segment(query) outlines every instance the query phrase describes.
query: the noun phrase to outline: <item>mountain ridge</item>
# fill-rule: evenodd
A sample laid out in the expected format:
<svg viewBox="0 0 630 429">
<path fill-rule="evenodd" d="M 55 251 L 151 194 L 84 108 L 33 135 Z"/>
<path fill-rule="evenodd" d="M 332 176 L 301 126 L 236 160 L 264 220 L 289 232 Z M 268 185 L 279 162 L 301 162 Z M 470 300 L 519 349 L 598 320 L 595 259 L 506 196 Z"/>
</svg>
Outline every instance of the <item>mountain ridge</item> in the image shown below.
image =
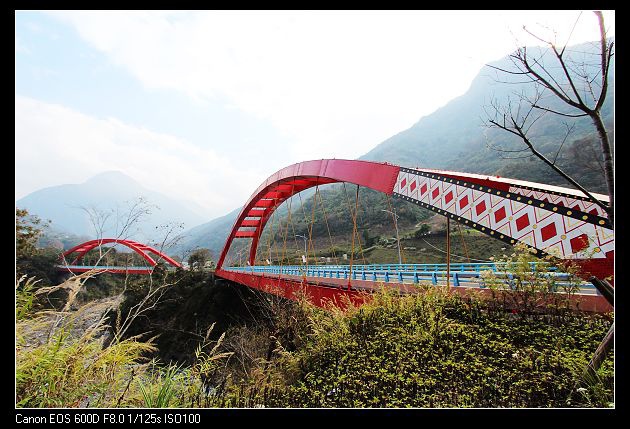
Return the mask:
<svg viewBox="0 0 630 429">
<path fill-rule="evenodd" d="M 16 201 L 16 206 L 27 209 L 29 213 L 51 221 L 52 228 L 58 233 L 66 233 L 84 237 L 93 237 L 97 234 L 86 210 L 94 212 L 109 213 L 109 219 L 103 234 L 116 236 L 119 228 L 115 226 L 116 221 L 124 222 L 126 213 L 133 204 L 143 201 L 140 205 L 149 211 L 142 222 L 134 232 L 133 238 L 143 241 L 149 241 L 158 238 L 160 225 L 182 223 L 189 228 L 202 224 L 207 218 L 191 210 L 184 204 L 161 193 L 147 188 L 126 174 L 116 170 L 99 173 L 81 183 L 57 185 L 40 189 L 25 196 Z"/>
</svg>

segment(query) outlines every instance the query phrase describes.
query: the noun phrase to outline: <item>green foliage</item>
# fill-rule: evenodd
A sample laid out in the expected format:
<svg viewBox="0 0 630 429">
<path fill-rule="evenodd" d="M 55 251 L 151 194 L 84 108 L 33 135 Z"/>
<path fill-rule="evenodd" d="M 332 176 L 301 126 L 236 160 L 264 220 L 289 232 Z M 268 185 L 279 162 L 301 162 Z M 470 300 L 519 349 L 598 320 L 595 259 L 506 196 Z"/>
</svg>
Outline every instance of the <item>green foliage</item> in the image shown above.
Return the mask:
<svg viewBox="0 0 630 429">
<path fill-rule="evenodd" d="M 201 344 L 199 344 L 195 352 L 195 358 L 190 366 L 177 365 L 172 363 L 165 366 L 161 365 L 156 361 L 152 361 L 149 371 L 145 374 L 146 382 L 138 380 L 137 385 L 142 394 L 143 406 L 149 408 L 188 407 L 202 407 L 213 406 L 218 394 L 217 389 L 210 386 L 209 381 L 223 363 L 232 353 L 218 351 L 226 334 L 222 334 L 217 341 L 209 339 L 214 327 L 214 323 L 208 330 Z"/>
<path fill-rule="evenodd" d="M 100 322 L 88 328 L 78 337 L 71 335 L 73 322 L 69 321 L 54 331 L 52 335 L 41 344 L 34 346 L 27 344 L 23 340 L 18 343 L 16 353 L 16 401 L 18 407 L 69 407 L 86 406 L 107 407 L 118 406 L 120 396 L 126 391 L 125 387 L 129 382 L 129 368 L 138 365 L 142 354 L 154 350 L 150 344 L 136 341 L 132 339 L 116 343 L 104 348 L 100 338 L 105 328 Z M 27 325 L 17 325 L 18 339 L 27 329 Z"/>
<path fill-rule="evenodd" d="M 368 248 L 372 246 L 377 243 L 380 239 L 381 238 L 377 235 L 371 235 L 369 231 L 369 229 L 364 229 L 361 234 L 363 239 L 363 243 L 366 248 Z"/>
<path fill-rule="evenodd" d="M 164 364 L 154 358 L 149 364 L 145 363 L 149 356 L 157 351 L 154 345 L 155 337 L 142 342 L 139 336 L 123 338 L 112 338 L 103 322 L 109 307 L 90 302 L 73 311 L 58 311 L 33 312 L 32 279 L 21 278 L 17 285 L 16 364 L 16 403 L 18 407 L 116 407 L 137 406 L 154 408 L 169 407 L 212 406 L 214 399 L 209 393 L 217 372 L 232 353 L 221 350 L 224 334 L 217 339 L 210 338 L 215 324 L 207 329 L 189 364 Z"/>
<path fill-rule="evenodd" d="M 207 332 L 208 327 L 216 323 L 216 327 L 211 335 L 219 335 L 234 325 L 255 324 L 256 320 L 251 317 L 257 297 L 248 287 L 220 282 L 214 282 L 211 274 L 197 271 L 180 270 L 169 275 L 175 277 L 168 281 L 174 284 L 164 289 L 164 293 L 157 302 L 147 302 L 142 317 L 135 318 L 127 331 L 127 338 L 148 333 L 152 335 L 161 334 L 153 340 L 157 348 L 156 357 L 166 363 L 174 362 L 192 366 L 197 345 Z M 136 276 L 128 280 L 124 297 L 117 311 L 122 320 L 144 299 L 150 287 L 148 276 Z M 116 326 L 117 315 L 111 314 L 109 322 L 112 326 Z"/>
<path fill-rule="evenodd" d="M 481 302 L 461 298 L 433 288 L 426 288 L 421 294 L 400 297 L 384 291 L 377 294 L 372 302 L 347 312 L 313 312 L 310 338 L 304 348 L 284 355 L 285 367 L 295 369 L 286 387 L 277 388 L 266 402 L 265 406 L 322 407 L 565 407 L 579 377 L 573 369 L 593 351 L 610 323 L 606 318 L 578 316 L 549 321 L 542 317 L 521 319 L 502 311 L 489 311 Z M 606 406 L 610 402 L 612 377 L 611 367 L 606 367 L 601 375 L 606 381 L 604 391 L 608 401 L 596 406 Z"/>
<path fill-rule="evenodd" d="M 548 256 L 542 260 L 535 256 L 535 250 L 522 243 L 514 246 L 512 255 L 499 258 L 496 262 L 505 266 L 502 271 L 510 273 L 510 278 L 506 280 L 504 275 L 499 276 L 494 272 L 490 270 L 482 272 L 482 277 L 494 294 L 494 304 L 500 304 L 503 309 L 515 310 L 522 314 L 527 314 L 544 309 L 548 312 L 553 312 L 561 310 L 568 310 L 572 305 L 569 298 L 579 290 L 581 280 L 577 274 L 576 268 L 567 263 L 561 265 L 554 264 L 554 256 Z M 556 276 L 551 276 L 547 273 L 554 268 L 558 274 L 564 273 L 567 277 L 560 282 Z"/>
<path fill-rule="evenodd" d="M 32 277 L 28 278 L 24 274 L 16 283 L 16 321 L 22 320 L 28 317 L 33 309 L 35 301 L 34 287 L 39 280 Z"/>
<path fill-rule="evenodd" d="M 613 359 L 609 356 L 593 378 L 582 379 L 583 368 L 612 323 L 611 315 L 590 315 L 532 300 L 527 306 L 513 307 L 521 302 L 500 301 L 500 287 L 493 288 L 496 297 L 482 300 L 474 296 L 463 297 L 429 285 L 418 285 L 417 294 L 400 296 L 384 288 L 373 295 L 369 303 L 343 311 L 335 307 L 325 310 L 311 306 L 304 296 L 296 302 L 243 288 L 214 285 L 203 272 L 181 272 L 183 278 L 133 324 L 126 337 L 110 342 L 104 341 L 102 323 L 77 331 L 74 316 L 55 312 L 52 320 L 29 309 L 28 286 L 19 301 L 24 315 L 17 323 L 16 376 L 18 406 L 197 407 L 609 407 L 613 401 Z M 530 253 L 518 251 L 509 258 L 516 274 L 528 275 Z M 130 282 L 123 307 L 133 306 L 145 292 L 146 284 Z M 515 289 L 534 296 L 550 284 L 534 276 L 527 279 L 541 282 L 531 291 L 526 281 Z M 143 343 L 138 335 L 149 333 L 157 336 Z M 38 325 L 43 326 L 43 335 L 32 336 Z M 143 362 L 152 355 L 156 357 L 148 364 Z"/>
<path fill-rule="evenodd" d="M 169 365 L 164 369 L 159 369 L 156 371 L 157 375 L 157 379 L 151 380 L 152 381 L 150 385 L 146 386 L 140 382 L 138 384 L 142 394 L 144 402 L 144 407 L 149 408 L 167 408 L 171 406 L 171 402 L 175 393 L 175 389 L 176 379 L 179 368 L 174 365 Z"/>
<path fill-rule="evenodd" d="M 419 239 L 423 237 L 424 235 L 430 231 L 430 227 L 428 224 L 424 223 L 422 224 L 421 224 L 420 228 L 415 231 L 414 234 L 414 238 Z"/>
<path fill-rule="evenodd" d="M 46 224 L 43 224 L 40 218 L 34 215 L 30 215 L 26 209 L 22 209 L 16 208 L 16 259 L 23 259 L 35 254 L 37 241 L 43 230 Z"/>
<path fill-rule="evenodd" d="M 188 264 L 192 270 L 201 271 L 204 267 L 206 263 L 212 259 L 212 254 L 210 250 L 206 248 L 200 248 L 193 251 L 188 258 Z"/>
<path fill-rule="evenodd" d="M 58 263 L 59 252 L 57 250 L 51 248 L 37 249 L 36 253 L 27 258 L 16 260 L 16 269 L 19 273 L 42 280 L 38 286 L 49 285 L 55 284 L 59 276 L 59 273 L 56 268 L 56 264 Z"/>
<path fill-rule="evenodd" d="M 49 255 L 40 255 L 37 248 L 38 239 L 49 222 L 43 222 L 38 216 L 30 215 L 26 209 L 22 209 L 16 208 L 16 270 L 19 276 L 25 274 L 30 277 L 35 276 L 48 280 L 51 275 L 51 268 L 53 264 Z"/>
</svg>

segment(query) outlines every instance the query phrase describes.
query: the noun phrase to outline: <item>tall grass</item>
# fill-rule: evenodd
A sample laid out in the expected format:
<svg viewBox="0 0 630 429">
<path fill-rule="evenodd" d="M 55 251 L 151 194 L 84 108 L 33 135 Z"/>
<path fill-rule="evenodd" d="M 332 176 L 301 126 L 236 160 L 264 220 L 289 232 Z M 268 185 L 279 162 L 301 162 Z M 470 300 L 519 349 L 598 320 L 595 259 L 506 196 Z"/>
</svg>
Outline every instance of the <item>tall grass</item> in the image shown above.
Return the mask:
<svg viewBox="0 0 630 429">
<path fill-rule="evenodd" d="M 40 345 L 28 348 L 18 344 L 16 356 L 16 403 L 18 407 L 112 407 L 120 404 L 120 396 L 124 392 L 132 372 L 132 368 L 141 364 L 142 355 L 154 350 L 153 345 L 132 339 L 125 340 L 104 348 L 101 337 L 106 326 L 100 321 L 75 338 L 71 334 L 72 322 L 65 323 Z"/>
</svg>

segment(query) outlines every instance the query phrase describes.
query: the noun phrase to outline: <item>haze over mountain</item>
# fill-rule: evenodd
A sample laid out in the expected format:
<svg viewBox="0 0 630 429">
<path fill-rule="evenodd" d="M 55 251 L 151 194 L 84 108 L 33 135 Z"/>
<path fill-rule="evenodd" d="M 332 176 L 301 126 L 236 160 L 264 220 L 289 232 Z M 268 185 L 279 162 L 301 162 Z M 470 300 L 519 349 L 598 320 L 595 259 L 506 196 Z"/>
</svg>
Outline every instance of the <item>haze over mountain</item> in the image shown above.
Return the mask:
<svg viewBox="0 0 630 429">
<path fill-rule="evenodd" d="M 197 226 L 183 233 L 182 237 L 172 249 L 169 249 L 170 254 L 184 257 L 192 250 L 198 248 L 207 248 L 213 251 L 217 257 L 225 242 L 225 241 L 236 218 L 240 212 L 240 207 L 225 215 L 214 219 L 206 223 Z"/>
<path fill-rule="evenodd" d="M 120 226 L 116 226 L 116 221 L 120 222 L 125 220 L 125 214 L 133 202 L 142 197 L 149 204 L 150 212 L 134 229 L 132 238 L 139 240 L 159 239 L 160 232 L 159 226 L 168 223 L 183 223 L 186 229 L 198 225 L 207 219 L 192 203 L 175 200 L 160 193 L 146 188 L 130 177 L 118 171 L 108 171 L 97 175 L 80 184 L 67 184 L 40 189 L 18 200 L 15 206 L 28 209 L 29 213 L 36 215 L 45 220 L 51 220 L 53 230 L 95 238 L 95 231 L 89 216 L 83 208 L 95 208 L 101 211 L 112 212 L 105 225 L 104 235 L 115 235 Z"/>
<path fill-rule="evenodd" d="M 385 161 L 404 166 L 434 168 L 475 173 L 490 174 L 569 187 L 566 181 L 536 158 L 506 159 L 497 151 L 488 147 L 495 146 L 522 148 L 524 143 L 502 130 L 490 129 L 484 126 L 491 100 L 495 100 L 504 105 L 510 97 L 513 101 L 516 93 L 529 92 L 532 84 L 517 83 L 517 78 L 502 74 L 496 74 L 491 67 L 484 67 L 473 81 L 467 92 L 448 103 L 431 114 L 421 118 L 416 124 L 379 144 L 359 159 Z M 587 155 L 595 139 L 594 128 L 589 118 L 580 118 L 558 157 L 559 165 L 592 191 L 605 193 L 603 174 L 592 168 L 592 161 Z M 194 243 L 194 247 L 207 247 L 216 253 L 220 251 L 239 210 L 186 232 L 189 237 L 181 244 Z M 566 129 L 563 123 L 565 118 L 547 113 L 531 130 L 531 138 L 543 153 L 553 156 L 563 140 Z M 591 60 L 598 50 L 598 43 L 591 42 L 568 47 L 566 51 L 572 53 L 577 61 L 584 60 L 591 75 L 596 75 L 596 61 Z M 614 58 L 609 77 L 609 89 L 606 101 L 602 109 L 602 116 L 614 142 Z M 507 56 L 490 64 L 502 68 L 511 68 L 512 64 Z M 542 52 L 540 47 L 527 48 L 531 55 Z M 562 108 L 561 104 L 549 99 L 551 107 Z M 503 84 L 499 80 L 512 82 Z M 549 70 L 559 70 L 555 67 Z"/>
</svg>

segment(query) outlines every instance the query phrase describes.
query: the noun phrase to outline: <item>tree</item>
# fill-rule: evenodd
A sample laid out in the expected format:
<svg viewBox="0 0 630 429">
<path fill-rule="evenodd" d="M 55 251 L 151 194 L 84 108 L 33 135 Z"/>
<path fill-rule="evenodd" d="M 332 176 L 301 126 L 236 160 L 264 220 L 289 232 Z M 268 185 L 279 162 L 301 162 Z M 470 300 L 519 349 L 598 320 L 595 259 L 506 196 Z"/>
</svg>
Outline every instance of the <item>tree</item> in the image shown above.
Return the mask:
<svg viewBox="0 0 630 429">
<path fill-rule="evenodd" d="M 16 208 L 16 260 L 20 260 L 28 258 L 34 255 L 37 250 L 37 242 L 43 231 L 48 225 L 49 221 L 42 223 L 42 221 L 37 215 L 30 215 L 26 209 Z"/>
<path fill-rule="evenodd" d="M 503 106 L 496 101 L 492 102 L 487 124 L 512 134 L 520 139 L 525 146 L 523 150 L 504 150 L 508 152 L 516 152 L 529 151 L 588 197 L 591 201 L 603 208 L 614 226 L 614 160 L 608 133 L 601 115 L 601 111 L 608 92 L 610 67 L 614 52 L 614 42 L 608 42 L 602 11 L 594 11 L 598 21 L 600 36 L 596 67 L 584 56 L 567 49 L 568 41 L 560 48 L 555 41 L 538 36 L 524 27 L 526 32 L 545 44 L 546 48 L 541 51 L 520 47 L 509 57 L 514 67 L 510 69 L 488 66 L 502 73 L 524 79 L 526 83 L 532 83 L 533 91 L 517 94 L 517 103 L 510 100 Z M 609 198 L 609 204 L 600 201 L 596 198 L 557 164 L 558 156 L 569 136 L 575 128 L 574 121 L 585 116 L 590 119 L 598 136 L 598 156 L 601 160 Z M 566 132 L 564 140 L 560 142 L 556 155 L 551 159 L 542 152 L 530 134 L 531 127 L 544 116 L 549 114 L 561 116 L 566 122 Z"/>
<path fill-rule="evenodd" d="M 157 259 L 158 264 L 148 276 L 140 278 L 127 273 L 123 280 L 124 286 L 119 295 L 125 298 L 118 311 L 113 329 L 113 343 L 117 343 L 123 339 L 135 320 L 156 307 L 162 300 L 167 290 L 182 278 L 178 275 L 163 269 L 161 259 Z M 81 207 L 88 217 L 94 230 L 96 240 L 102 240 L 107 236 L 119 240 L 128 239 L 140 231 L 139 226 L 156 206 L 151 204 L 144 198 L 140 197 L 126 202 L 123 206 L 103 210 L 96 207 Z M 175 233 L 184 226 L 173 222 L 156 226 L 156 240 L 154 244 L 158 251 L 163 253 L 181 238 Z M 127 259 L 126 264 L 132 263 L 131 259 L 138 257 L 128 258 L 129 254 L 118 253 L 114 246 L 106 247 L 99 244 L 88 257 L 93 257 L 89 265 L 98 266 L 107 263 L 118 264 L 122 258 Z M 76 276 L 75 295 L 87 279 L 100 273 L 95 270 Z M 53 288 L 48 288 L 48 293 L 52 293 L 63 285 Z"/>
<path fill-rule="evenodd" d="M 26 209 L 22 209 L 16 208 L 16 272 L 18 276 L 25 275 L 30 278 L 38 278 L 37 288 L 47 284 L 51 284 L 56 277 L 56 270 L 55 266 L 57 262 L 58 252 L 50 247 L 46 248 L 37 248 L 45 228 L 49 225 L 50 221 L 42 221 L 37 215 L 30 215 Z"/>
<path fill-rule="evenodd" d="M 521 47 L 509 56 L 515 68 L 511 70 L 489 66 L 503 73 L 522 78 L 533 85 L 533 92 L 517 94 L 519 103 L 514 104 L 510 102 L 503 106 L 492 102 L 493 114 L 489 115 L 488 125 L 508 132 L 516 136 L 525 144 L 525 148 L 581 191 L 593 202 L 605 210 L 614 229 L 614 164 L 612 148 L 601 112 L 608 90 L 611 61 L 614 55 L 614 43 L 607 40 L 602 11 L 594 11 L 598 21 L 600 38 L 595 69 L 588 59 L 576 60 L 567 48 L 569 40 L 560 48 L 554 40 L 549 40 L 535 34 L 523 27 L 526 32 L 545 44 L 547 49 L 533 54 L 525 47 Z M 575 127 L 575 120 L 582 117 L 588 117 L 596 130 L 599 142 L 599 152 L 609 198 L 608 204 L 597 199 L 573 178 L 557 165 L 556 161 L 567 139 Z M 557 115 L 573 122 L 572 124 L 566 123 L 566 133 L 553 160 L 544 155 L 528 133 L 533 125 L 547 114 Z M 613 345 L 613 325 L 587 366 L 586 373 L 593 375 Z M 593 282 L 599 290 L 599 280 L 593 277 Z"/>
<path fill-rule="evenodd" d="M 377 235 L 374 235 L 374 236 L 370 234 L 369 229 L 368 230 L 367 228 L 362 230 L 362 236 L 364 244 L 363 245 L 367 248 L 372 246 L 381 238 Z"/>
<path fill-rule="evenodd" d="M 428 224 L 423 223 L 420 227 L 419 229 L 414 232 L 414 238 L 418 239 L 420 238 L 430 231 L 430 228 Z"/>
<path fill-rule="evenodd" d="M 193 251 L 188 258 L 188 264 L 192 270 L 197 270 L 201 271 L 207 261 L 212 259 L 212 255 L 210 250 L 206 248 L 198 248 Z"/>
</svg>

